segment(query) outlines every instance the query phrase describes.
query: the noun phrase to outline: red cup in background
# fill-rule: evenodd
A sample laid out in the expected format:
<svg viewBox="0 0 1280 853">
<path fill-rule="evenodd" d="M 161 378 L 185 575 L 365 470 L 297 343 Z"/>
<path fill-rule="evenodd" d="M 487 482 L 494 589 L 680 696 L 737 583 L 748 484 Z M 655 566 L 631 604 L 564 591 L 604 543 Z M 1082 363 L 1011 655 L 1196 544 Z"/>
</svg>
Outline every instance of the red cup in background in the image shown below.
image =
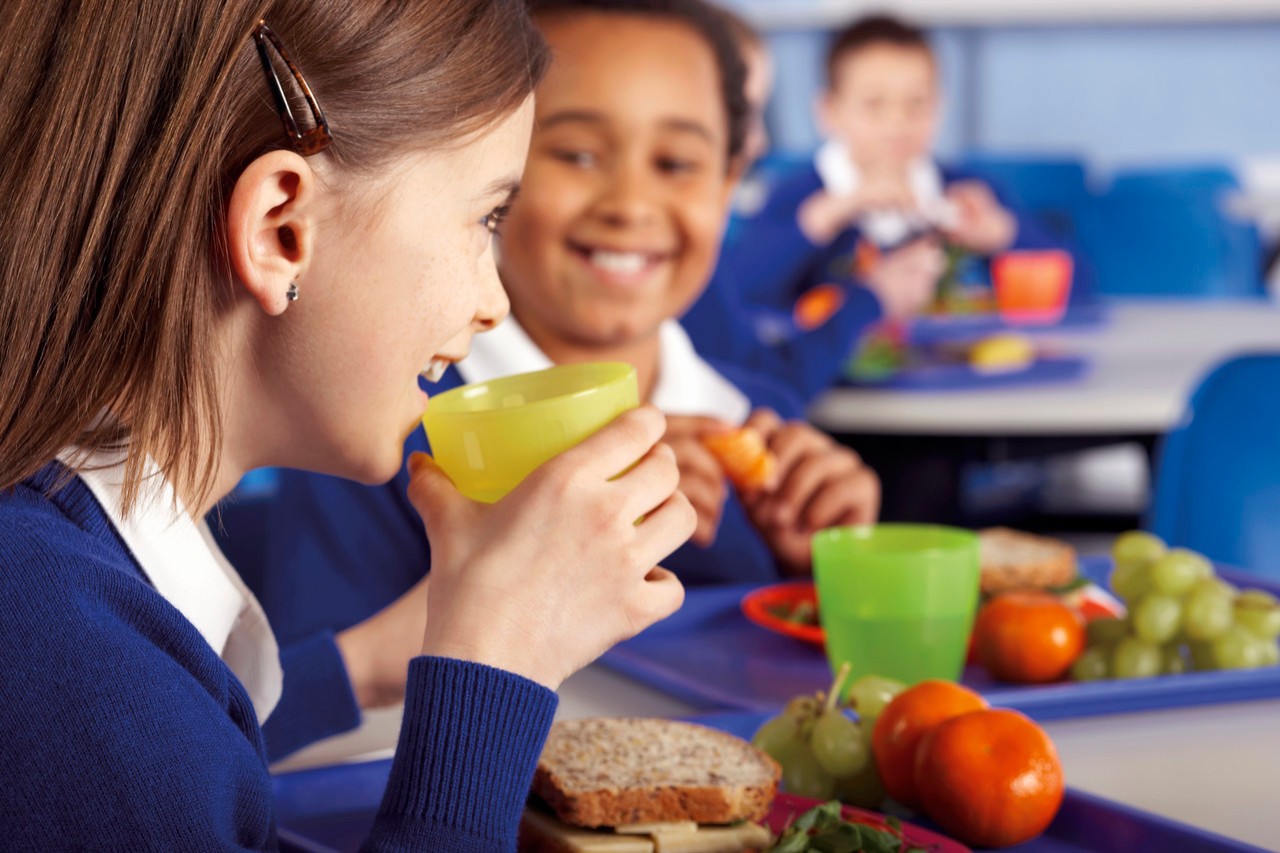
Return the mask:
<svg viewBox="0 0 1280 853">
<path fill-rule="evenodd" d="M 991 274 L 998 312 L 1007 323 L 1023 325 L 1048 325 L 1060 322 L 1066 310 L 1073 276 L 1073 258 L 1068 252 L 1062 250 L 1006 251 L 991 261 Z"/>
</svg>

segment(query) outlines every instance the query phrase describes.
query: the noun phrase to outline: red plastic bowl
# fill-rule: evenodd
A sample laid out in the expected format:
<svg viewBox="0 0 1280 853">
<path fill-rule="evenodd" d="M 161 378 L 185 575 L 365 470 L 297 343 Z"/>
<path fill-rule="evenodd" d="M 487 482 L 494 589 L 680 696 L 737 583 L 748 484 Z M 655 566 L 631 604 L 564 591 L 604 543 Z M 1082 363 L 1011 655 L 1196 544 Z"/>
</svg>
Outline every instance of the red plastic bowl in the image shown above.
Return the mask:
<svg viewBox="0 0 1280 853">
<path fill-rule="evenodd" d="M 817 606 L 816 590 L 812 581 L 795 581 L 763 587 L 749 593 L 741 600 L 741 610 L 747 619 L 757 625 L 771 631 L 820 646 L 825 645 L 825 635 L 822 627 L 793 623 L 776 615 L 770 610 L 780 607 L 787 607 L 806 602 Z"/>
<path fill-rule="evenodd" d="M 821 805 L 821 801 L 783 793 L 776 796 L 764 824 L 777 837 L 794 819 L 815 806 Z M 937 833 L 909 823 L 901 822 L 901 829 L 906 842 L 911 845 L 924 848 L 932 853 L 973 853 L 968 847 Z M 886 828 L 886 817 L 881 814 L 851 806 L 843 806 L 842 817 L 846 820 L 882 829 Z"/>
</svg>

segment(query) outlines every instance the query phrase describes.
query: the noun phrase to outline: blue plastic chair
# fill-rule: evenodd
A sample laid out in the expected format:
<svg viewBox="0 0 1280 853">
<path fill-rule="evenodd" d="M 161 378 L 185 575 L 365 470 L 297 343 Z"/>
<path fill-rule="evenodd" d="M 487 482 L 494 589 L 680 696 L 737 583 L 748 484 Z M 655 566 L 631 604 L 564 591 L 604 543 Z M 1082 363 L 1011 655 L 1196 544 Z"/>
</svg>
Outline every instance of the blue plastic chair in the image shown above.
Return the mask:
<svg viewBox="0 0 1280 853">
<path fill-rule="evenodd" d="M 1217 561 L 1280 580 L 1280 353 L 1243 355 L 1225 362 L 1210 372 L 1193 394 L 1181 424 L 1164 438 L 1158 455 L 1154 497 L 1148 527 L 1173 545 L 1191 548 Z"/>
<path fill-rule="evenodd" d="M 963 159 L 959 165 L 962 170 L 986 181 L 998 189 L 1019 209 L 1033 215 L 1055 237 L 1066 242 L 1074 241 L 1077 233 L 1077 220 L 1090 195 L 1085 165 L 1081 159 L 1073 156 L 1035 157 L 974 153 Z"/>
<path fill-rule="evenodd" d="M 1258 297 L 1264 292 L 1261 270 L 1261 250 L 1257 229 L 1250 223 L 1235 220 L 1223 210 L 1226 197 L 1240 186 L 1231 171 L 1218 166 L 1199 167 L 1139 170 L 1117 174 L 1110 188 L 1090 203 L 1090 209 L 1080 219 L 1082 246 L 1092 259 L 1097 272 L 1099 290 L 1111 295 L 1210 297 Z"/>
</svg>

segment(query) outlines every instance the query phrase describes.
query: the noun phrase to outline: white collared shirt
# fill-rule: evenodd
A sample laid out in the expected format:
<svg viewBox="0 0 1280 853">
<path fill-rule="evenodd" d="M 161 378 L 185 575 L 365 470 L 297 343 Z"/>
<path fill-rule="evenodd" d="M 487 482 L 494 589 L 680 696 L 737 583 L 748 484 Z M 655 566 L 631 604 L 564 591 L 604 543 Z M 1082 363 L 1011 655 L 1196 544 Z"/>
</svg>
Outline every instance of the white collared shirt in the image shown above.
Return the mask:
<svg viewBox="0 0 1280 853">
<path fill-rule="evenodd" d="M 858 222 L 860 230 L 875 244 L 886 247 L 898 244 L 915 232 L 932 225 L 945 226 L 951 225 L 955 217 L 954 207 L 945 199 L 942 175 L 936 163 L 923 157 L 908 166 L 907 181 L 920 209 L 915 214 L 896 211 L 872 211 L 863 215 Z M 861 185 L 862 175 L 846 146 L 830 139 L 822 145 L 815 154 L 815 167 L 827 192 L 837 196 L 853 195 Z"/>
<path fill-rule="evenodd" d="M 154 460 L 146 457 L 143 485 L 132 513 L 126 519 L 121 510 L 125 452 L 101 452 L 83 456 L 70 449 L 59 456 L 60 460 L 77 470 L 77 475 L 89 489 L 157 592 L 187 618 L 240 680 L 253 703 L 260 723 L 265 721 L 280 699 L 283 678 L 277 644 L 262 608 L 217 546 L 206 522 L 197 522 L 189 515 Z"/>
<path fill-rule="evenodd" d="M 747 396 L 697 354 L 687 334 L 677 321 L 668 318 L 659 327 L 659 370 L 650 403 L 666 414 L 711 416 L 736 425 L 745 421 L 752 408 Z M 458 363 L 457 368 L 466 383 L 482 382 L 505 376 L 549 368 L 554 364 L 538 347 L 512 316 L 496 328 L 474 337 L 469 357 Z"/>
</svg>

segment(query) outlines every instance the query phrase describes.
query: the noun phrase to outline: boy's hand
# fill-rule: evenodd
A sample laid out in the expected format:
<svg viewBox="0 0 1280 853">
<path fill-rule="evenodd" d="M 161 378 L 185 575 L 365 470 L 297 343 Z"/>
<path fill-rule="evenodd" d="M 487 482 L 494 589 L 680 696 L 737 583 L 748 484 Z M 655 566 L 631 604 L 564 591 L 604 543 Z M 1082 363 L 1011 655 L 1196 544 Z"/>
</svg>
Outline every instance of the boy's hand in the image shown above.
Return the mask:
<svg viewBox="0 0 1280 853">
<path fill-rule="evenodd" d="M 954 227 L 945 232 L 950 241 L 976 254 L 989 255 L 1007 250 L 1013 243 L 1017 233 L 1017 223 L 1012 214 L 1000 205 L 990 188 L 982 181 L 963 181 L 949 186 L 946 196 L 956 210 L 957 221 Z"/>
<path fill-rule="evenodd" d="M 812 571 L 811 537 L 814 532 L 831 526 L 873 523 L 879 514 L 880 484 L 876 475 L 862 463 L 858 456 L 808 424 L 800 421 L 782 422 L 774 412 L 763 409 L 754 413 L 746 424 L 761 431 L 778 462 L 778 485 L 774 490 L 743 493 L 741 497 L 749 517 L 773 552 L 787 574 L 804 575 Z"/>
<path fill-rule="evenodd" d="M 845 195 L 833 194 L 824 189 L 818 190 L 802 203 L 797 215 L 799 228 L 814 245 L 827 245 L 865 214 L 874 211 L 890 211 L 909 212 L 917 210 L 918 202 L 910 187 L 905 169 L 886 169 L 867 170 L 856 192 Z"/>
<path fill-rule="evenodd" d="M 907 319 L 919 313 L 934 299 L 938 281 L 946 267 L 946 254 L 935 238 L 925 237 L 883 254 L 863 282 L 876 296 L 886 317 L 892 320 Z"/>
<path fill-rule="evenodd" d="M 701 442 L 702 436 L 725 431 L 732 428 L 730 424 L 710 417 L 668 415 L 664 441 L 674 451 L 680 474 L 679 488 L 686 496 L 697 514 L 697 523 L 691 542 L 704 549 L 714 544 L 728 492 L 728 488 L 724 471 L 713 455 Z"/>
</svg>

